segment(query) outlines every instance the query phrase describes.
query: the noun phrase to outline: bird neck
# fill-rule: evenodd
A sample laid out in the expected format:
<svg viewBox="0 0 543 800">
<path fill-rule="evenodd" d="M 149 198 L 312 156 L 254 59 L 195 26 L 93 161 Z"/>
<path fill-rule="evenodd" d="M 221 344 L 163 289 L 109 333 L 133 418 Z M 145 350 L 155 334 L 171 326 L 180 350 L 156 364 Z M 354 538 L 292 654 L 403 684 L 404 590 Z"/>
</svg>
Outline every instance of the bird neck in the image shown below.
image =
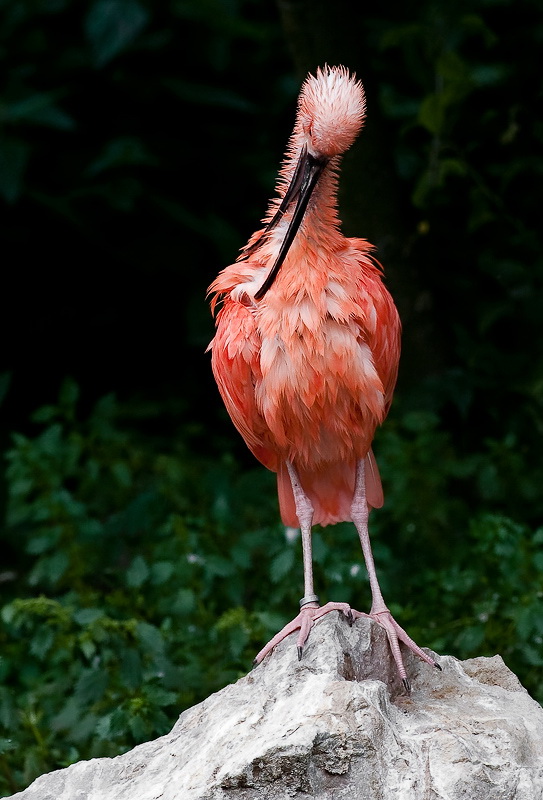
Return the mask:
<svg viewBox="0 0 543 800">
<path fill-rule="evenodd" d="M 342 258 L 339 254 L 345 250 L 347 242 L 339 230 L 339 221 L 326 175 L 322 174 L 323 182 L 319 187 L 322 193 L 308 208 L 303 221 L 275 280 L 272 288 L 265 297 L 269 306 L 287 307 L 290 302 L 299 302 L 302 297 L 310 298 L 318 305 L 323 291 L 330 281 L 341 284 L 352 282 L 352 276 L 345 272 Z M 272 246 L 270 262 L 274 261 L 281 245 L 281 235 L 278 231 L 278 237 Z"/>
<path fill-rule="evenodd" d="M 335 157 L 324 169 L 314 190 L 301 226 L 303 235 L 303 228 L 312 232 L 319 230 L 321 237 L 323 233 L 329 240 L 341 245 L 344 238 L 340 231 L 341 224 L 338 213 L 337 195 L 338 191 L 338 183 L 339 157 Z"/>
<path fill-rule="evenodd" d="M 338 186 L 338 175 L 341 157 L 335 156 L 329 160 L 319 178 L 310 200 L 296 237 L 298 243 L 316 236 L 322 241 L 333 248 L 343 246 L 344 238 L 340 231 L 340 220 L 338 214 L 337 200 Z M 271 201 L 264 222 L 272 220 L 292 180 L 302 150 L 306 145 L 306 141 L 303 135 L 295 131 L 287 149 L 287 153 L 280 172 L 276 188 L 279 196 Z M 284 228 L 290 221 L 294 209 L 294 205 L 285 215 L 281 225 L 276 232 L 280 238 Z"/>
</svg>

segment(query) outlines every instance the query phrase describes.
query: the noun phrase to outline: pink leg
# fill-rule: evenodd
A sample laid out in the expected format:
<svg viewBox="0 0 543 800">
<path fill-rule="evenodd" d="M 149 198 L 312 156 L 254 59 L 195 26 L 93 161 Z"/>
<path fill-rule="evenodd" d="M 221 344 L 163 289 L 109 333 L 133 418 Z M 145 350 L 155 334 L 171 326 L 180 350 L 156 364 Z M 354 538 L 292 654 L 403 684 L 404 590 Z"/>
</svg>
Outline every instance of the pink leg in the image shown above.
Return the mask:
<svg viewBox="0 0 543 800">
<path fill-rule="evenodd" d="M 416 644 L 393 618 L 384 601 L 378 581 L 373 558 L 368 529 L 368 521 L 369 511 L 366 498 L 364 461 L 360 460 L 357 465 L 357 470 L 355 492 L 351 509 L 352 519 L 358 531 L 368 574 L 372 596 L 372 607 L 369 615 L 353 610 L 354 617 L 368 616 L 380 624 L 386 631 L 392 653 L 398 669 L 399 674 L 406 689 L 410 689 L 399 645 L 400 640 L 420 658 L 436 668 L 441 669 L 439 665 Z"/>
<path fill-rule="evenodd" d="M 352 623 L 351 611 L 348 604 L 331 602 L 322 607 L 319 606 L 319 598 L 314 592 L 312 562 L 311 531 L 313 514 L 314 510 L 309 499 L 303 490 L 297 472 L 291 463 L 287 461 L 287 467 L 291 481 L 294 496 L 296 511 L 301 530 L 304 577 L 304 596 L 300 601 L 300 613 L 271 639 L 257 655 L 254 660 L 257 665 L 276 645 L 290 634 L 299 629 L 297 641 L 298 659 L 302 656 L 303 648 L 314 622 L 332 610 L 342 611 Z"/>
</svg>

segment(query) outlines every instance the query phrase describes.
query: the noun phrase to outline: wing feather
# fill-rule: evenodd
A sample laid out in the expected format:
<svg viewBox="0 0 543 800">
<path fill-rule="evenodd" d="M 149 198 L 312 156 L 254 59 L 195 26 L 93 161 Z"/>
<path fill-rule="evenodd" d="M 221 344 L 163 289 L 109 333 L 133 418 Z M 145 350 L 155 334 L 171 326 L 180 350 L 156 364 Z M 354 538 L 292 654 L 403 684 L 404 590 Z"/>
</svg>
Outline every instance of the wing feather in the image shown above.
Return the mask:
<svg viewBox="0 0 543 800">
<path fill-rule="evenodd" d="M 210 346 L 212 353 L 212 368 L 222 399 L 235 426 L 256 458 L 268 468 L 275 471 L 278 467 L 278 458 L 271 445 L 268 428 L 256 405 L 255 396 L 255 384 L 261 377 L 259 356 L 261 343 L 252 311 L 241 303 L 227 298 L 217 317 L 217 327 L 216 334 Z"/>
</svg>

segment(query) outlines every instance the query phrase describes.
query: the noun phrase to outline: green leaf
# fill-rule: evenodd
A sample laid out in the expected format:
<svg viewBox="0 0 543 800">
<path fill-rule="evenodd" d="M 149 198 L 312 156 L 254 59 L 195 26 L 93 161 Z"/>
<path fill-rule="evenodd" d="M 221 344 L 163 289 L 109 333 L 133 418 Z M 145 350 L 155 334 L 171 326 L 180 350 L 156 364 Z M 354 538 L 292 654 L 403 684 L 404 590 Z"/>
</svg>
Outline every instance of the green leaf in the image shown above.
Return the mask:
<svg viewBox="0 0 543 800">
<path fill-rule="evenodd" d="M 30 641 L 30 645 L 29 652 L 37 656 L 40 660 L 44 660 L 50 651 L 54 641 L 55 635 L 54 630 L 49 626 L 44 625 L 38 629 Z"/>
<path fill-rule="evenodd" d="M 126 572 L 126 581 L 127 585 L 134 588 L 138 588 L 143 585 L 149 576 L 149 568 L 145 560 L 140 556 L 136 556 L 129 567 Z"/>
<path fill-rule="evenodd" d="M 175 573 L 175 565 L 169 561 L 158 561 L 151 565 L 150 571 L 152 584 L 159 585 L 166 583 Z"/>
<path fill-rule="evenodd" d="M 138 714 L 130 715 L 128 722 L 129 728 L 133 736 L 136 741 L 145 741 L 149 736 L 149 725 L 143 717 Z"/>
<path fill-rule="evenodd" d="M 82 709 L 81 704 L 73 695 L 66 700 L 58 714 L 53 717 L 51 721 L 51 729 L 56 732 L 65 731 L 69 731 L 73 737 L 73 730 L 79 726 L 82 716 Z"/>
<path fill-rule="evenodd" d="M 535 568 L 539 571 L 543 573 L 543 552 L 539 552 L 535 554 L 534 553 L 533 561 Z"/>
<path fill-rule="evenodd" d="M 194 592 L 190 589 L 186 588 L 182 588 L 177 593 L 171 607 L 172 612 L 177 614 L 184 615 L 192 612 L 196 605 L 196 600 Z"/>
<path fill-rule="evenodd" d="M 229 577 L 234 571 L 234 566 L 230 560 L 221 556 L 215 555 L 210 555 L 205 561 L 206 570 L 212 575 L 216 575 L 222 577 Z"/>
<path fill-rule="evenodd" d="M 101 700 L 105 692 L 109 682 L 109 678 L 108 674 L 105 670 L 97 669 L 87 669 L 82 671 L 74 690 L 75 699 L 82 705 L 86 705 L 90 703 L 95 703 Z"/>
<path fill-rule="evenodd" d="M 85 22 L 85 31 L 92 48 L 93 57 L 96 67 L 102 67 L 132 43 L 147 23 L 149 16 L 148 11 L 136 0 L 97 0 L 91 7 Z"/>
<path fill-rule="evenodd" d="M 3 606 L 0 612 L 0 615 L 4 623 L 8 625 L 13 622 L 17 614 L 17 609 L 14 603 L 10 603 L 4 606 Z"/>
<path fill-rule="evenodd" d="M 446 50 L 440 56 L 436 64 L 436 71 L 444 80 L 444 93 L 450 105 L 453 101 L 458 101 L 471 90 L 471 72 L 465 61 L 461 58 L 457 52 L 450 50 Z"/>
<path fill-rule="evenodd" d="M 109 735 L 113 738 L 117 738 L 124 734 L 128 726 L 129 715 L 124 708 L 118 708 L 110 715 L 109 722 Z"/>
<path fill-rule="evenodd" d="M 164 640 L 160 631 L 157 627 L 146 622 L 140 622 L 137 624 L 136 631 L 137 637 L 147 650 L 157 654 L 162 652 L 164 649 Z"/>
<path fill-rule="evenodd" d="M 6 122 L 14 123 L 19 122 L 38 124 L 63 130 L 71 130 L 76 126 L 72 117 L 57 107 L 54 102 L 65 92 L 59 91 L 54 92 L 36 93 L 19 101 L 6 105 L 3 110 L 3 116 Z"/>
<path fill-rule="evenodd" d="M 136 689 L 142 684 L 143 677 L 141 657 L 138 651 L 133 648 L 129 648 L 123 651 L 120 666 L 120 675 L 122 683 L 130 690 Z"/>
<path fill-rule="evenodd" d="M 55 423 L 47 428 L 40 436 L 39 441 L 44 453 L 48 455 L 55 456 L 61 454 L 63 429 L 61 423 Z"/>
<path fill-rule="evenodd" d="M 462 160 L 455 158 L 445 158 L 440 161 L 439 166 L 439 180 L 440 186 L 448 175 L 454 175 L 464 177 L 467 173 L 466 165 Z"/>
<path fill-rule="evenodd" d="M 101 608 L 83 608 L 76 611 L 73 615 L 73 620 L 80 625 L 85 627 L 104 617 L 106 613 Z"/>
<path fill-rule="evenodd" d="M 132 484 L 132 475 L 129 467 L 126 462 L 118 461 L 113 463 L 111 467 L 111 471 L 120 485 L 124 487 L 130 487 Z"/>
<path fill-rule="evenodd" d="M 463 656 L 474 654 L 481 645 L 484 639 L 485 631 L 484 627 L 481 625 L 473 625 L 469 626 L 466 626 L 456 638 L 456 644 L 460 652 Z"/>
<path fill-rule="evenodd" d="M 95 643 L 92 639 L 88 638 L 82 637 L 80 641 L 80 647 L 83 654 L 88 661 L 92 659 L 96 652 L 97 648 Z"/>
<path fill-rule="evenodd" d="M 42 125 L 48 127 L 54 128 L 59 130 L 70 131 L 75 128 L 75 121 L 71 116 L 56 106 L 49 106 L 34 114 L 32 121 L 33 123 Z"/>
<path fill-rule="evenodd" d="M 141 140 L 133 137 L 123 137 L 111 141 L 107 143 L 99 157 L 91 163 L 87 170 L 88 175 L 94 176 L 113 168 L 125 166 L 148 165 L 154 165 L 158 161 L 147 150 Z"/>
<path fill-rule="evenodd" d="M 113 711 L 101 717 L 96 725 L 96 734 L 99 739 L 106 740 L 110 739 L 111 733 L 111 720 L 113 715 Z"/>
<path fill-rule="evenodd" d="M 177 699 L 177 695 L 170 691 L 165 690 L 161 687 L 152 684 L 145 687 L 145 694 L 151 704 L 161 707 L 174 704 Z"/>
<path fill-rule="evenodd" d="M 14 698 L 9 690 L 6 686 L 0 686 L 0 724 L 9 731 L 13 728 L 15 711 L 15 702 Z"/>
<path fill-rule="evenodd" d="M 541 647 L 538 649 L 529 644 L 525 644 L 523 648 L 523 653 L 526 660 L 528 664 L 538 667 L 543 667 L 543 650 Z"/>
<path fill-rule="evenodd" d="M 436 94 L 431 94 L 424 98 L 419 109 L 418 118 L 419 123 L 431 133 L 437 136 L 441 133 L 444 125 L 445 117 L 445 112 L 446 106 L 442 95 Z"/>
<path fill-rule="evenodd" d="M 0 755 L 4 755 L 5 753 L 13 751 L 17 748 L 17 742 L 11 739 L 0 738 Z"/>
<path fill-rule="evenodd" d="M 543 528 L 538 528 L 535 532 L 533 536 L 533 543 L 537 545 L 539 545 L 543 544 Z"/>
<path fill-rule="evenodd" d="M 60 530 L 53 530 L 45 535 L 40 536 L 30 539 L 26 548 L 26 552 L 33 555 L 39 555 L 51 549 L 57 545 L 59 540 L 60 534 Z"/>
<path fill-rule="evenodd" d="M 69 566 L 69 557 L 65 551 L 60 551 L 51 556 L 42 558 L 34 567 L 29 574 L 28 583 L 33 586 L 43 583 L 52 586 L 56 585 L 65 574 Z"/>
<path fill-rule="evenodd" d="M 270 565 L 270 575 L 271 579 L 274 583 L 278 583 L 292 569 L 295 559 L 294 548 L 287 546 L 285 546 L 278 555 L 273 558 Z"/>
<path fill-rule="evenodd" d="M 470 72 L 471 78 L 476 85 L 483 87 L 496 85 L 503 81 L 511 71 L 507 65 L 503 64 L 481 64 L 472 67 Z"/>
<path fill-rule="evenodd" d="M 49 422 L 59 416 L 59 410 L 56 406 L 50 405 L 46 405 L 41 407 L 33 413 L 31 417 L 32 421 L 37 422 L 44 423 Z"/>
</svg>

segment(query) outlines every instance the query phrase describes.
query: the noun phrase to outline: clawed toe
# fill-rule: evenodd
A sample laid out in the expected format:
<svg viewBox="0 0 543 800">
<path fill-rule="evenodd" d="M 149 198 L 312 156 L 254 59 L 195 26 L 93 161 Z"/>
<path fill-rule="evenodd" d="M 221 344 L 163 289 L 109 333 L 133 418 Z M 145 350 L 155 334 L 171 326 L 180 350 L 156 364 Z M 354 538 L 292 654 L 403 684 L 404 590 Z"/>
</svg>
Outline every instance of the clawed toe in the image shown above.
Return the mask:
<svg viewBox="0 0 543 800">
<path fill-rule="evenodd" d="M 364 615 L 359 612 L 354 612 L 359 615 L 368 616 L 382 626 L 386 632 L 390 648 L 398 670 L 399 675 L 407 692 L 410 692 L 410 686 L 407 676 L 400 649 L 399 642 L 403 642 L 410 650 L 422 660 L 434 667 L 442 671 L 440 666 L 435 660 L 422 650 L 406 632 L 396 621 L 388 609 L 377 612 L 372 612 L 368 615 Z"/>
<path fill-rule="evenodd" d="M 275 646 L 292 633 L 298 630 L 297 645 L 298 660 L 301 660 L 304 646 L 308 638 L 312 627 L 315 622 L 329 612 L 334 610 L 341 611 L 347 619 L 350 625 L 352 625 L 353 618 L 350 607 L 347 603 L 331 602 L 321 607 L 314 604 L 303 606 L 298 615 L 270 640 L 255 657 L 253 664 L 257 665 L 263 660 L 265 656 L 273 650 Z"/>
</svg>

